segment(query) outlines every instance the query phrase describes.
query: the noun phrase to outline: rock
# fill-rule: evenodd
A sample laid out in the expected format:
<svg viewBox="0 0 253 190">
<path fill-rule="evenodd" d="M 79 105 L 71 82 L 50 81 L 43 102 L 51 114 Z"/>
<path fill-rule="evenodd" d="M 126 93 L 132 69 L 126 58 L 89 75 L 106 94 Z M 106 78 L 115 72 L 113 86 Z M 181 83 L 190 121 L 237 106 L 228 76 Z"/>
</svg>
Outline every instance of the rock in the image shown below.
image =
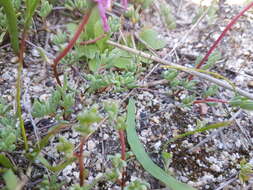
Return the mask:
<svg viewBox="0 0 253 190">
<path fill-rule="evenodd" d="M 247 84 L 247 85 L 249 88 L 253 88 L 253 81 L 249 81 Z"/>
<path fill-rule="evenodd" d="M 92 141 L 88 141 L 87 146 L 89 151 L 95 150 L 94 149 L 96 146 L 96 144 Z"/>
<path fill-rule="evenodd" d="M 37 49 L 33 48 L 35 49 L 32 49 L 32 55 L 35 57 L 40 57 L 40 55 Z"/>
<path fill-rule="evenodd" d="M 218 165 L 214 164 L 212 164 L 210 168 L 212 170 L 216 172 L 220 172 L 221 170 L 221 169 Z"/>
<path fill-rule="evenodd" d="M 19 58 L 16 56 L 14 57 L 12 57 L 10 61 L 10 62 L 14 64 L 17 63 Z"/>
</svg>

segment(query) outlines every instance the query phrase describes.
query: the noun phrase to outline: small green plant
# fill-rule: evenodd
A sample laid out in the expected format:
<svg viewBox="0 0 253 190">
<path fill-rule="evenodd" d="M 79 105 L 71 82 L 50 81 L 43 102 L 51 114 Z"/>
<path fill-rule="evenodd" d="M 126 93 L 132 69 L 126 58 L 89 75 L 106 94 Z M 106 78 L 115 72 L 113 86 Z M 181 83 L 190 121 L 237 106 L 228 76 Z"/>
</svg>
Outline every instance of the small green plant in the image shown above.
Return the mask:
<svg viewBox="0 0 253 190">
<path fill-rule="evenodd" d="M 15 115 L 11 113 L 13 112 L 12 106 L 8 105 L 4 100 L 0 99 L 0 151 L 8 151 L 10 152 L 16 149 L 16 148 L 15 144 L 19 137 L 20 137 L 20 133 L 17 127 L 17 119 Z"/>
<path fill-rule="evenodd" d="M 100 115 L 98 113 L 98 107 L 97 105 L 93 105 L 93 107 L 88 110 L 84 110 L 83 112 L 79 114 L 77 118 L 78 122 L 78 124 L 75 128 L 75 130 L 81 134 L 80 139 L 80 145 L 78 157 L 79 165 L 79 170 L 80 174 L 79 175 L 80 181 L 79 183 L 81 187 L 84 186 L 84 178 L 86 174 L 84 169 L 83 154 L 83 149 L 86 138 L 94 131 L 94 127 L 93 125 L 94 123 L 98 123 L 101 119 Z"/>
<path fill-rule="evenodd" d="M 214 23 L 217 18 L 217 12 L 219 8 L 218 6 L 218 2 L 217 0 L 213 0 L 210 4 L 209 6 L 205 6 L 201 5 L 200 6 L 196 15 L 193 19 L 192 22 L 195 23 L 206 11 L 208 25 L 210 25 Z"/>
<path fill-rule="evenodd" d="M 65 118 L 67 118 L 69 114 L 73 111 L 72 108 L 75 102 L 75 94 L 74 90 L 70 88 L 67 84 L 66 78 L 65 76 L 65 81 L 63 87 L 57 86 L 55 91 L 52 94 L 48 101 L 42 101 L 36 100 L 33 104 L 32 111 L 32 115 L 35 117 L 54 116 L 59 119 L 62 115 Z"/>
<path fill-rule="evenodd" d="M 121 144 L 121 157 L 119 158 L 116 158 L 120 156 L 115 156 L 112 162 L 115 167 L 116 168 L 120 168 L 119 172 L 122 174 L 120 180 L 121 180 L 121 184 L 122 190 L 125 186 L 125 170 L 126 164 L 123 165 L 123 164 L 126 160 L 126 148 L 125 137 L 126 121 L 126 117 L 125 115 L 119 116 L 119 107 L 118 102 L 108 101 L 106 103 L 105 101 L 104 107 L 109 116 L 109 121 L 111 124 L 111 125 L 115 126 L 116 130 L 118 131 L 120 144 Z M 121 159 L 122 161 L 120 162 L 120 160 L 118 159 Z M 121 165 L 121 166 L 118 164 L 121 163 Z"/>
<path fill-rule="evenodd" d="M 53 6 L 46 0 L 42 1 L 40 10 L 39 15 L 41 17 L 44 19 L 47 17 L 52 10 Z"/>
<path fill-rule="evenodd" d="M 64 184 L 64 182 L 58 182 L 57 177 L 56 175 L 51 175 L 53 176 L 48 177 L 50 176 L 44 176 L 42 182 L 39 183 L 37 187 L 38 189 L 43 190 L 60 190 L 61 188 Z"/>
<path fill-rule="evenodd" d="M 167 4 L 165 0 L 161 5 L 160 3 L 160 14 L 161 14 L 165 24 L 166 25 L 168 29 L 175 29 L 176 27 L 176 20 L 172 13 L 171 7 L 170 7 L 168 3 Z"/>
<path fill-rule="evenodd" d="M 137 180 L 136 180 L 132 182 L 127 185 L 124 189 L 125 190 L 148 190 L 150 187 L 151 186 L 147 183 L 143 181 Z"/>
<path fill-rule="evenodd" d="M 232 107 L 239 107 L 246 110 L 253 110 L 253 101 L 248 99 L 248 98 L 240 96 L 236 96 L 230 100 L 229 103 Z"/>
<path fill-rule="evenodd" d="M 89 87 L 89 91 L 92 92 L 93 92 L 106 87 L 113 87 L 113 90 L 117 92 L 119 91 L 123 91 L 129 88 L 133 88 L 137 86 L 136 83 L 136 79 L 132 72 L 127 72 L 123 73 L 120 75 L 119 73 L 115 72 L 113 73 L 109 73 L 106 75 L 101 75 L 97 74 L 91 75 L 87 75 L 87 80 L 90 81 Z"/>
<path fill-rule="evenodd" d="M 239 179 L 241 182 L 242 183 L 247 183 L 252 176 L 253 172 L 253 168 L 252 164 L 249 163 L 248 164 L 244 158 L 242 161 L 241 159 L 240 166 L 240 171 L 238 175 Z"/>
<path fill-rule="evenodd" d="M 66 2 L 65 0 L 64 6 L 70 10 L 73 11 L 79 10 L 78 11 L 82 12 L 88 8 L 88 4 L 87 1 L 79 0 L 67 0 Z"/>
</svg>

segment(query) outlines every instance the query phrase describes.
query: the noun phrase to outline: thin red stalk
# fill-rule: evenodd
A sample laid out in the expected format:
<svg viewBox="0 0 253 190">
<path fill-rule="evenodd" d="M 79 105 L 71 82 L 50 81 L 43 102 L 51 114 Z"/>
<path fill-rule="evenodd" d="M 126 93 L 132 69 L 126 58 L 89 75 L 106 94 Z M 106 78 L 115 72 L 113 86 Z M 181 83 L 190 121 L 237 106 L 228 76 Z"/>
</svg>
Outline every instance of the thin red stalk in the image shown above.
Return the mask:
<svg viewBox="0 0 253 190">
<path fill-rule="evenodd" d="M 118 134 L 119 132 L 119 136 L 121 147 L 121 159 L 125 161 L 126 159 L 126 147 L 125 138 L 125 134 L 124 129 L 119 129 Z M 126 172 L 124 168 L 122 172 L 121 188 L 123 190 L 125 186 L 125 182 Z"/>
<path fill-rule="evenodd" d="M 54 60 L 54 64 L 52 65 L 53 69 L 54 75 L 59 86 L 60 85 L 61 87 L 61 82 L 59 78 L 59 76 L 57 70 L 57 66 L 59 62 L 74 46 L 76 42 L 83 30 L 88 21 L 91 14 L 91 10 L 89 10 L 87 14 L 84 15 L 82 20 L 77 29 L 73 37 L 68 44 L 63 50 Z"/>
<path fill-rule="evenodd" d="M 80 181 L 79 183 L 81 187 L 84 185 L 84 157 L 83 152 L 84 144 L 86 139 L 85 137 L 81 137 L 80 141 L 79 154 L 78 156 L 79 160 L 79 173 L 80 171 L 79 176 Z"/>
<path fill-rule="evenodd" d="M 199 64 L 197 64 L 195 68 L 199 69 L 208 59 L 208 58 L 217 46 L 219 42 L 223 39 L 226 34 L 232 27 L 242 15 L 252 7 L 253 7 L 253 2 L 252 2 L 244 8 L 241 12 L 236 15 L 226 27 L 218 38 L 213 44 L 209 50 Z M 192 80 L 193 76 L 194 75 L 190 75 L 188 79 L 191 80 Z"/>
<path fill-rule="evenodd" d="M 207 98 L 205 99 L 199 100 L 195 100 L 193 103 L 193 104 L 204 103 L 214 102 L 219 103 L 228 103 L 228 101 L 226 100 L 217 99 L 213 98 Z"/>
<path fill-rule="evenodd" d="M 107 36 L 105 35 L 107 34 L 103 34 L 94 39 L 85 41 L 80 43 L 80 45 L 86 45 L 93 44 L 102 39 Z"/>
<path fill-rule="evenodd" d="M 21 62 L 23 66 L 24 67 L 25 67 L 24 60 L 24 54 L 26 47 L 26 41 L 27 37 L 28 33 L 27 35 L 27 31 L 25 28 L 22 34 L 22 37 L 20 45 L 19 58 L 19 62 Z"/>
</svg>

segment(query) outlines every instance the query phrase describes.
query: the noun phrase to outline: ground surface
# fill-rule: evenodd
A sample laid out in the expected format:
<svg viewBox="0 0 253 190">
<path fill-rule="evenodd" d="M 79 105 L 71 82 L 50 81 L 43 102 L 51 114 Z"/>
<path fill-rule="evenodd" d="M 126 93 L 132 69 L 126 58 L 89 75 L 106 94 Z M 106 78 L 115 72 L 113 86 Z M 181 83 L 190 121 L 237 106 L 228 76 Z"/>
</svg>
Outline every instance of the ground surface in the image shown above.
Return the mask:
<svg viewBox="0 0 253 190">
<path fill-rule="evenodd" d="M 186 95 L 188 91 L 182 91 L 177 97 L 169 96 L 170 89 L 169 85 L 158 85 L 147 88 L 139 88 L 132 91 L 131 95 L 137 100 L 137 123 L 139 136 L 154 162 L 162 167 L 161 149 L 163 144 L 173 136 L 196 128 L 197 119 L 211 123 L 232 119 L 236 113 L 235 121 L 231 126 L 191 136 L 177 141 L 169 145 L 167 150 L 174 155 L 169 169 L 181 181 L 189 184 L 199 189 L 240 189 L 247 188 L 238 181 L 239 164 L 241 160 L 245 159 L 253 163 L 253 146 L 252 113 L 244 110 L 233 109 L 221 104 L 214 107 L 203 106 L 208 108 L 207 113 L 200 115 L 199 106 L 195 105 L 189 108 L 182 108 L 178 100 Z M 217 15 L 212 24 L 208 24 L 207 16 L 196 26 L 192 29 L 192 20 L 198 10 L 199 6 L 189 1 L 168 1 L 171 7 L 177 23 L 177 28 L 173 30 L 166 29 L 162 23 L 156 6 L 154 5 L 143 13 L 140 21 L 141 25 L 151 25 L 163 36 L 167 43 L 165 48 L 157 52 L 160 57 L 164 57 L 177 45 L 176 52 L 167 58 L 171 62 L 187 66 L 193 66 L 196 57 L 206 52 L 231 19 L 235 15 L 243 8 L 238 5 L 227 5 L 222 0 L 219 4 Z M 217 48 L 222 53 L 222 58 L 213 70 L 227 77 L 238 86 L 249 92 L 253 92 L 252 86 L 248 85 L 253 81 L 253 42 L 253 12 L 247 12 L 233 28 Z M 23 103 L 27 104 L 34 99 L 38 98 L 42 100 L 47 99 L 56 84 L 50 66 L 42 61 L 36 53 L 34 45 L 45 48 L 50 54 L 56 55 L 50 41 L 52 32 L 40 31 L 40 24 L 36 22 L 37 32 L 30 35 L 26 60 L 28 66 L 23 73 L 24 90 L 23 95 Z M 85 146 L 85 165 L 90 172 L 87 180 L 91 181 L 94 177 L 103 172 L 111 165 L 106 156 L 121 152 L 117 132 L 105 122 L 88 141 Z M 15 96 L 15 84 L 17 72 L 17 65 L 13 63 L 15 58 L 8 44 L 0 47 L 0 96 L 4 98 L 10 103 L 14 104 Z M 108 91 L 86 95 L 82 94 L 77 98 L 75 108 L 76 114 L 84 106 L 102 102 L 109 99 L 116 99 L 121 100 L 126 98 L 130 91 L 115 93 Z M 151 184 L 151 189 L 160 189 L 165 187 L 144 171 L 137 161 L 131 160 L 128 165 L 127 176 L 128 181 L 138 177 Z M 77 165 L 73 163 L 58 174 L 60 180 L 68 183 L 61 189 L 68 189 L 69 185 L 78 182 L 78 175 Z M 84 92 L 88 84 L 74 71 L 79 69 L 77 65 L 64 71 L 68 73 L 69 83 Z M 139 75 L 139 81 L 151 82 L 162 79 L 160 74 L 164 69 L 157 67 L 148 77 L 144 78 L 157 64 L 153 63 L 147 66 L 147 70 Z M 66 21 L 61 20 L 64 10 L 55 10 L 48 18 L 52 28 L 56 28 L 55 32 L 61 32 L 61 27 Z M 41 135 L 46 134 L 48 129 L 56 122 L 51 118 L 35 120 Z M 43 153 L 55 163 L 62 157 L 53 149 L 57 144 L 57 140 L 53 140 Z M 38 167 L 34 172 L 28 184 L 28 190 L 38 181 L 45 171 L 42 167 Z M 75 132 L 68 130 L 61 134 L 77 145 L 80 140 Z M 228 99 L 232 97 L 232 92 L 220 88 L 217 98 Z M 31 129 L 31 122 L 25 109 L 24 116 L 27 129 L 30 133 L 30 139 L 34 139 L 34 135 Z M 117 185 L 105 182 L 96 189 L 120 189 Z M 203 81 L 199 89 L 205 89 L 211 84 Z M 127 101 L 122 103 L 122 109 L 127 105 Z M 183 38 L 189 30 L 187 37 Z"/>
</svg>

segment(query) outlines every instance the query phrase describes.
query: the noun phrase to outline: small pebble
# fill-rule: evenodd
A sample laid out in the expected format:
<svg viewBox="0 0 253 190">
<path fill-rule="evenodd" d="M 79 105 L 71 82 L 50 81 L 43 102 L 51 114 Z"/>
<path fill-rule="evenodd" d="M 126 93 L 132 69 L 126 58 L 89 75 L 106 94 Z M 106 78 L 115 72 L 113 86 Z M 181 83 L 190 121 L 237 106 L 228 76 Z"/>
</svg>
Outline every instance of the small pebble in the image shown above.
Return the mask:
<svg viewBox="0 0 253 190">
<path fill-rule="evenodd" d="M 89 152 L 90 151 L 95 150 L 93 149 L 97 146 L 96 145 L 93 141 L 88 141 L 87 145 L 88 147 Z"/>
<path fill-rule="evenodd" d="M 17 63 L 19 58 L 16 56 L 14 57 L 12 57 L 10 61 L 10 62 L 14 64 Z"/>
<path fill-rule="evenodd" d="M 247 84 L 247 85 L 249 88 L 253 88 L 253 81 L 249 81 Z"/>
</svg>

